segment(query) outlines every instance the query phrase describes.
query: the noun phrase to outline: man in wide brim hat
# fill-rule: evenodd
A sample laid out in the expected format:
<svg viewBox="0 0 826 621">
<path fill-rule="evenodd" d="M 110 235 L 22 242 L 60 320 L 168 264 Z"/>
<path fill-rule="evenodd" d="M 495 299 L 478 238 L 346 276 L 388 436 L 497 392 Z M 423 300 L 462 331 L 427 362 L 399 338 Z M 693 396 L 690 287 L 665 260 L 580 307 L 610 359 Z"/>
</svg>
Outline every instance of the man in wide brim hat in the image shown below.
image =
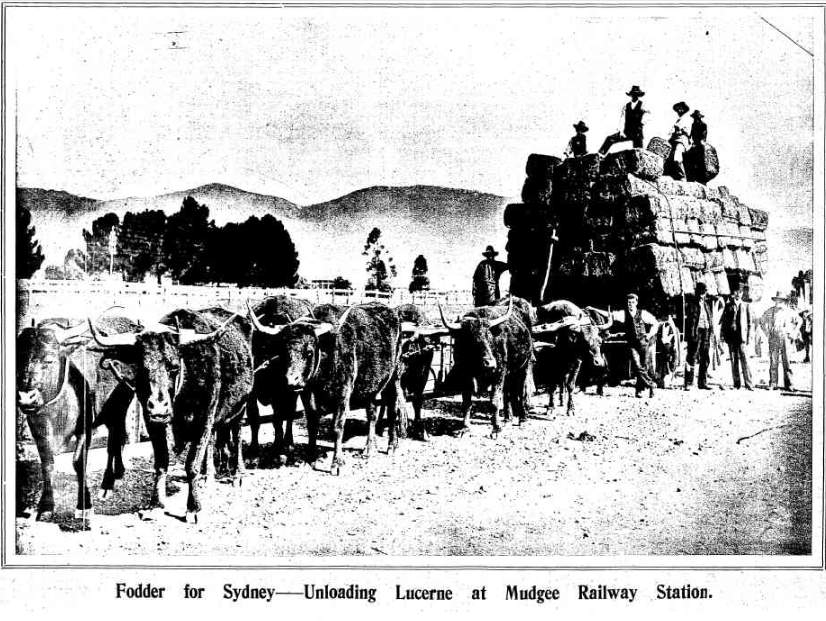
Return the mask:
<svg viewBox="0 0 826 621">
<path fill-rule="evenodd" d="M 472 290 L 475 307 L 491 305 L 500 297 L 499 280 L 501 273 L 508 270 L 507 264 L 494 259 L 499 253 L 489 244 L 482 254 L 486 258 L 477 265 L 473 275 Z"/>
<path fill-rule="evenodd" d="M 638 85 L 634 85 L 626 94 L 632 99 L 623 108 L 619 126 L 620 130 L 608 136 L 598 152 L 605 155 L 613 144 L 631 140 L 633 148 L 643 148 L 643 135 L 644 115 L 648 113 L 639 98 L 645 95 Z"/>
<path fill-rule="evenodd" d="M 691 126 L 689 122 L 689 118 L 685 115 L 690 109 L 688 105 L 683 101 L 679 101 L 672 106 L 673 110 L 677 113 L 678 117 L 673 127 L 669 141 L 671 145 L 671 151 L 666 161 L 665 172 L 676 180 L 686 180 L 686 175 L 683 157 L 690 144 Z"/>
<path fill-rule="evenodd" d="M 672 108 L 677 114 L 682 115 L 688 112 L 690 108 L 683 100 L 674 104 Z"/>
<path fill-rule="evenodd" d="M 587 154 L 587 139 L 585 134 L 589 129 L 587 125 L 581 120 L 573 126 L 577 133 L 570 139 L 568 144 L 564 153 L 565 157 L 575 157 Z"/>
<path fill-rule="evenodd" d="M 684 338 L 687 345 L 687 351 L 684 375 L 684 387 L 687 391 L 693 384 L 695 373 L 695 367 L 699 366 L 697 386 L 701 389 L 709 389 L 708 382 L 708 368 L 710 363 L 711 345 L 711 340 L 714 330 L 714 311 L 712 302 L 707 295 L 707 285 L 703 282 L 697 282 L 695 289 L 695 295 L 686 304 L 686 326 Z"/>
<path fill-rule="evenodd" d="M 691 126 L 690 135 L 690 139 L 692 146 L 696 147 L 705 143 L 707 139 L 707 124 L 701 120 L 705 117 L 700 111 L 695 109 L 690 115 L 694 120 Z"/>
<path fill-rule="evenodd" d="M 776 304 L 766 310 L 761 317 L 759 324 L 760 328 L 767 337 L 769 352 L 769 387 L 773 389 L 778 388 L 778 376 L 779 366 L 782 361 L 784 386 L 788 390 L 792 390 L 792 372 L 789 365 L 788 354 L 789 338 L 796 334 L 799 327 L 797 314 L 787 308 L 788 296 L 779 291 L 771 298 Z"/>
</svg>

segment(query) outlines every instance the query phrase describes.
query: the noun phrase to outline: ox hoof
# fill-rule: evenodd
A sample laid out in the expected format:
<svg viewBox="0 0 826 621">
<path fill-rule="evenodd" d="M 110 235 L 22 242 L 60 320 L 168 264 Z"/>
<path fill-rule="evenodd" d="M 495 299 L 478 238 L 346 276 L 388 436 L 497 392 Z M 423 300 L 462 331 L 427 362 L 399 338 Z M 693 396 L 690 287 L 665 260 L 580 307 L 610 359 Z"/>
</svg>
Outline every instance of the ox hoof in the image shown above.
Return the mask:
<svg viewBox="0 0 826 621">
<path fill-rule="evenodd" d="M 163 507 L 154 507 L 142 510 L 138 512 L 138 516 L 140 520 L 145 521 L 155 521 L 159 519 L 164 516 L 164 511 L 165 511 Z"/>
<path fill-rule="evenodd" d="M 185 522 L 188 524 L 198 524 L 199 518 L 199 512 L 193 511 L 187 511 L 185 515 Z"/>
<path fill-rule="evenodd" d="M 36 521 L 52 522 L 53 518 L 53 510 L 49 509 L 43 510 L 38 510 L 36 516 Z"/>
<path fill-rule="evenodd" d="M 496 440 L 501 432 L 501 429 L 493 429 L 490 434 L 490 438 L 494 440 Z"/>
<path fill-rule="evenodd" d="M 468 426 L 464 426 L 459 429 L 457 433 L 457 437 L 464 437 L 464 436 L 469 434 L 470 432 L 470 427 Z"/>
<path fill-rule="evenodd" d="M 75 509 L 74 514 L 74 519 L 79 520 L 87 521 L 91 519 L 94 514 L 94 510 L 91 507 L 86 509 Z"/>
<path fill-rule="evenodd" d="M 111 489 L 102 489 L 102 488 L 98 490 L 97 496 L 98 500 L 105 500 L 113 490 Z"/>
<path fill-rule="evenodd" d="M 243 479 L 243 477 L 237 476 L 233 476 L 231 480 L 231 485 L 234 487 L 242 487 Z"/>
</svg>

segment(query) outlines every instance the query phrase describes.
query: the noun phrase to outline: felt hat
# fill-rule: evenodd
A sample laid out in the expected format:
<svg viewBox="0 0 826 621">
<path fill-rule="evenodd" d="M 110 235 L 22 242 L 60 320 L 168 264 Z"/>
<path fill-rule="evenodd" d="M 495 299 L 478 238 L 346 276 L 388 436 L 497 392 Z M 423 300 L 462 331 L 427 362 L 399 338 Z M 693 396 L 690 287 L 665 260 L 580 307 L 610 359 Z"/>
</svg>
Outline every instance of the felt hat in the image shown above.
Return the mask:
<svg viewBox="0 0 826 621">
<path fill-rule="evenodd" d="M 629 293 L 625 296 L 627 300 L 631 300 L 638 301 L 638 295 L 634 293 Z"/>
<path fill-rule="evenodd" d="M 690 109 L 688 105 L 683 101 L 675 103 L 672 107 L 674 111 L 680 114 L 684 114 L 686 112 Z M 679 111 L 682 110 L 682 112 Z"/>
<path fill-rule="evenodd" d="M 771 299 L 774 301 L 788 301 L 788 297 L 781 292 L 782 291 L 777 291 L 777 292 Z"/>
<path fill-rule="evenodd" d="M 488 245 L 485 250 L 482 254 L 487 257 L 494 257 L 498 255 L 498 251 L 495 251 L 491 245 Z"/>
<path fill-rule="evenodd" d="M 699 295 L 706 294 L 707 292 L 707 286 L 704 282 L 700 282 L 696 284 L 695 290 L 695 294 L 699 296 Z"/>
<path fill-rule="evenodd" d="M 637 85 L 633 85 L 630 90 L 630 91 L 626 93 L 626 95 L 631 96 L 637 95 L 635 96 L 640 97 L 645 96 L 645 92 L 641 90 L 639 86 Z"/>
<path fill-rule="evenodd" d="M 695 109 L 691 114 L 690 116 L 697 119 L 704 118 L 704 116 L 700 111 Z"/>
<path fill-rule="evenodd" d="M 589 131 L 589 129 L 587 125 L 581 120 L 578 123 L 573 125 L 574 129 L 580 131 L 585 132 Z"/>
</svg>

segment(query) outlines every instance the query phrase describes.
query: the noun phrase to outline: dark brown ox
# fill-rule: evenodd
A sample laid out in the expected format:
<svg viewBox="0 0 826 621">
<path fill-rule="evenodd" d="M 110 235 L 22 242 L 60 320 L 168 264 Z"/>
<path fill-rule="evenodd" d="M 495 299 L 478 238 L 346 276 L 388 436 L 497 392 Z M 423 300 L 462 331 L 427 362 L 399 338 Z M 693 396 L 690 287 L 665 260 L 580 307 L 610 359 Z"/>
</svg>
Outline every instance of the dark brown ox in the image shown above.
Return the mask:
<svg viewBox="0 0 826 621">
<path fill-rule="evenodd" d="M 75 517 L 88 520 L 92 513 L 92 502 L 85 476 L 88 451 L 93 430 L 102 424 L 107 426 L 110 458 L 103 486 L 108 490 L 114 487 L 115 479 L 123 476 L 124 469 L 121 459 L 113 460 L 125 438 L 125 417 L 134 393 L 115 378 L 109 370 L 99 367 L 100 356 L 81 348 L 90 340 L 85 323 L 72 327 L 60 320 L 44 320 L 35 326 L 24 328 L 17 338 L 17 405 L 26 418 L 40 457 L 43 486 L 37 509 L 37 520 L 50 519 L 54 511 L 53 474 L 55 455 L 70 448 L 74 439 L 73 466 L 77 476 L 78 490 Z M 132 328 L 134 324 L 122 318 L 107 317 L 97 320 L 98 327 L 109 332 Z"/>
<path fill-rule="evenodd" d="M 252 350 L 255 373 L 253 393 L 254 397 L 250 401 L 247 412 L 251 438 L 250 453 L 257 458 L 259 454 L 259 438 L 260 418 L 258 404 L 272 407 L 273 412 L 272 416 L 274 433 L 274 456 L 290 455 L 293 450 L 292 422 L 296 418 L 297 392 L 287 389 L 268 368 L 276 353 L 273 342 L 255 330 L 252 337 Z M 288 324 L 300 318 L 312 319 L 314 310 L 310 303 L 305 300 L 280 294 L 266 298 L 253 306 L 251 312 L 255 314 L 260 324 L 270 327 Z"/>
<path fill-rule="evenodd" d="M 250 317 L 256 329 L 270 339 L 275 354 L 266 363 L 271 381 L 282 383 L 286 389 L 302 393 L 307 419 L 310 458 L 315 459 L 319 417 L 330 412 L 334 417 L 335 441 L 331 471 L 337 474 L 344 463 L 342 447 L 345 422 L 351 408 L 365 408 L 368 422 L 368 437 L 363 456 L 368 457 L 375 449 L 376 400 L 380 397 L 388 407 L 389 451 L 398 447 L 398 435 L 396 430 L 397 400 L 401 391 L 397 371 L 401 338 L 401 323 L 396 312 L 382 304 L 375 303 L 349 307 L 335 324 L 307 319 L 299 319 L 283 326 L 267 327 L 260 323 L 251 309 Z"/>
<path fill-rule="evenodd" d="M 461 387 L 462 395 L 463 426 L 461 434 L 469 430 L 472 400 L 472 395 L 485 387 L 491 387 L 492 421 L 492 437 L 501 431 L 500 418 L 506 401 L 521 423 L 526 418 L 526 379 L 532 356 L 532 340 L 530 327 L 525 325 L 520 313 L 514 311 L 514 304 L 511 300 L 505 313 L 501 307 L 491 306 L 479 307 L 468 312 L 457 322 L 447 322 L 440 305 L 440 315 L 443 323 L 453 338 L 454 344 L 454 368 L 452 374 Z"/>
<path fill-rule="evenodd" d="M 532 329 L 539 350 L 545 349 L 544 355 L 553 358 L 547 366 L 550 372 L 549 382 L 549 408 L 553 408 L 553 393 L 556 386 L 568 394 L 567 411 L 569 415 L 574 413 L 573 395 L 579 373 L 584 363 L 587 367 L 597 372 L 605 369 L 606 363 L 602 351 L 602 333 L 610 329 L 610 323 L 597 323 L 598 315 L 588 310 L 583 310 L 568 300 L 559 300 L 540 307 L 537 313 L 539 323 Z"/>
<path fill-rule="evenodd" d="M 196 522 L 201 508 L 201 475 L 208 471 L 207 458 L 212 445 L 213 431 L 225 438 L 231 436 L 235 447 L 234 466 L 236 480 L 241 478 L 244 463 L 241 458 L 240 423 L 252 390 L 252 359 L 249 346 L 250 328 L 245 319 L 218 307 L 197 311 L 179 309 L 163 317 L 158 326 L 131 333 L 108 337 L 100 334 L 90 321 L 93 336 L 107 355 L 135 366 L 135 391 L 143 408 L 146 426 L 153 445 L 155 464 L 155 482 L 151 508 L 164 509 L 166 504 L 166 479 L 169 461 L 165 428 L 171 423 L 177 449 L 181 450 L 189 443 L 185 468 L 189 487 L 186 520 Z"/>
</svg>

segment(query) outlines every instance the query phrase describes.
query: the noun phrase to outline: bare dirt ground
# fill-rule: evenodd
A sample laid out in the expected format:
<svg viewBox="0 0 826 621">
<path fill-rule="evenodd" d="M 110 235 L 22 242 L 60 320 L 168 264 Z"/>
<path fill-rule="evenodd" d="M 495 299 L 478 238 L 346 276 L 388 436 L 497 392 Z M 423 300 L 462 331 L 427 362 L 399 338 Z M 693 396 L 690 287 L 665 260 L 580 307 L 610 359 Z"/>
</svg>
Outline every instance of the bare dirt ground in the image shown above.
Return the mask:
<svg viewBox="0 0 826 621">
<path fill-rule="evenodd" d="M 143 522 L 137 512 L 148 502 L 152 478 L 151 452 L 147 443 L 126 446 L 127 476 L 112 498 L 98 502 L 88 532 L 72 532 L 75 485 L 68 454 L 60 457 L 55 521 L 36 523 L 32 517 L 17 517 L 17 554 L 56 554 L 80 563 L 106 563 L 118 558 L 222 555 L 267 558 L 297 555 L 612 555 L 809 554 L 811 547 L 812 459 L 812 400 L 809 392 L 710 390 L 659 390 L 653 399 L 636 399 L 631 386 L 617 386 L 599 397 L 591 393 L 577 395 L 577 413 L 569 418 L 560 407 L 546 414 L 547 395 L 535 396 L 536 411 L 524 426 L 509 425 L 496 441 L 489 438 L 489 418 L 480 402 L 470 435 L 453 437 L 460 424 L 458 403 L 451 399 L 430 400 L 425 411 L 431 442 L 404 440 L 394 456 L 385 455 L 386 439 L 379 438 L 380 452 L 367 461 L 357 458 L 367 429 L 361 411 L 347 425 L 347 464 L 338 478 L 304 464 L 276 467 L 267 460 L 247 474 L 240 488 L 217 480 L 210 488 L 204 513 L 197 526 L 182 522 L 187 488 L 180 463 L 171 470 L 169 515 Z M 105 452 L 98 448 L 90 457 L 92 487 L 99 488 Z M 793 367 L 799 389 L 810 390 L 811 368 L 796 362 Z M 765 364 L 753 359 L 757 379 L 768 377 Z M 306 437 L 300 424 L 296 440 L 300 454 Z M 36 464 L 18 464 L 23 475 Z M 321 432 L 329 438 L 329 418 Z"/>
</svg>

